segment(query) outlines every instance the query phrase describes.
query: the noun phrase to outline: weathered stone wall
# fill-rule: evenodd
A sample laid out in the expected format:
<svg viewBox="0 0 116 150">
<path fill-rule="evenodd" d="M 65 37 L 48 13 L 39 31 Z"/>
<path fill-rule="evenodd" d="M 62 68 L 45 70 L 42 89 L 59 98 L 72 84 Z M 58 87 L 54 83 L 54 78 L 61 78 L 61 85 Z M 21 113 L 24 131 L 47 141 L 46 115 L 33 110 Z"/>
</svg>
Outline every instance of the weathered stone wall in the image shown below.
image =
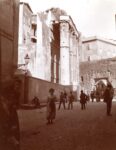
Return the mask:
<svg viewBox="0 0 116 150">
<path fill-rule="evenodd" d="M 34 52 L 34 48 L 31 47 L 32 52 L 30 56 L 33 55 L 33 56 L 34 57 L 30 57 L 30 61 L 28 65 L 29 70 L 30 70 L 33 77 L 39 78 L 44 80 L 62 84 L 63 85 L 72 85 L 74 91 L 77 91 L 77 89 L 79 85 L 79 39 L 79 33 L 76 28 L 74 23 L 70 16 L 65 15 L 61 17 L 62 12 L 61 14 L 57 14 L 55 10 L 54 14 L 51 10 L 47 10 L 49 11 L 37 13 L 36 17 L 37 21 L 36 23 L 37 25 L 37 42 L 35 46 L 35 50 Z M 24 60 L 24 55 L 22 47 L 20 51 Z M 32 58 L 34 58 L 35 55 L 35 61 L 32 61 Z M 29 44 L 32 45 L 32 43 Z M 22 59 L 21 60 L 23 63 Z"/>
<path fill-rule="evenodd" d="M 19 44 L 29 44 L 31 40 L 31 25 L 32 11 L 29 9 L 28 5 L 29 4 L 23 3 L 20 4 L 19 15 Z"/>
<path fill-rule="evenodd" d="M 50 40 L 50 32 L 49 32 L 50 30 L 47 24 L 47 20 L 46 20 L 48 16 L 46 15 L 48 14 L 46 14 L 42 12 L 43 13 L 38 13 L 37 16 L 37 43 L 36 60 L 36 77 L 40 78 L 44 80 L 50 81 L 51 79 L 51 57 Z"/>
<path fill-rule="evenodd" d="M 18 22 L 19 4 L 19 0 L 4 0 L 0 1 L 0 81 L 8 80 L 13 76 L 14 72 L 14 71 L 17 67 L 18 49 Z"/>
<path fill-rule="evenodd" d="M 31 43 L 31 26 L 32 26 L 31 22 L 32 16 L 32 12 L 28 4 L 26 3 L 22 3 L 24 2 L 20 3 L 19 16 L 19 37 L 18 41 L 19 39 L 18 44 L 19 44 L 18 51 L 18 64 L 25 64 L 25 60 L 24 59 L 27 53 L 29 55 L 30 59 L 29 67 L 32 74 L 34 74 L 34 69 L 32 69 L 36 67 L 32 67 L 36 64 L 34 64 L 35 62 L 35 49 L 36 51 L 35 45 Z"/>
<path fill-rule="evenodd" d="M 21 88 L 22 90 L 20 99 L 20 103 L 25 103 L 26 100 L 26 104 L 27 103 L 31 103 L 31 100 L 35 97 L 33 96 L 37 96 L 40 100 L 40 102 L 46 102 L 49 92 L 50 87 L 51 88 L 54 88 L 55 89 L 55 93 L 57 97 L 58 98 L 59 98 L 60 92 L 66 90 L 68 94 L 72 89 L 72 87 L 70 86 L 64 86 L 54 83 L 53 83 L 43 80 L 36 78 L 23 76 L 19 76 L 19 77 L 22 81 L 22 88 Z M 26 92 L 26 95 L 23 93 Z M 25 97 L 26 99 L 25 101 L 24 99 Z"/>
<path fill-rule="evenodd" d="M 28 92 L 29 96 L 28 94 L 29 98 L 29 102 L 34 96 L 38 96 L 42 102 L 45 101 L 46 101 L 46 99 L 49 93 L 49 89 L 52 88 L 56 89 L 55 90 L 55 93 L 58 98 L 59 98 L 61 90 L 62 91 L 64 91 L 65 88 L 67 92 L 68 90 L 68 94 L 69 93 L 71 86 L 70 88 L 68 87 L 63 86 L 58 84 L 53 83 L 38 79 L 34 78 L 31 78 L 30 76 L 29 81 L 29 90 Z"/>
<path fill-rule="evenodd" d="M 112 84 L 115 89 L 116 87 L 116 68 L 115 70 L 116 66 L 116 58 L 111 58 L 113 59 L 108 59 L 97 61 L 88 62 L 84 62 L 80 63 L 80 82 L 81 88 L 83 88 L 90 93 L 90 92 L 95 84 L 95 78 L 108 78 L 109 80 Z"/>
</svg>

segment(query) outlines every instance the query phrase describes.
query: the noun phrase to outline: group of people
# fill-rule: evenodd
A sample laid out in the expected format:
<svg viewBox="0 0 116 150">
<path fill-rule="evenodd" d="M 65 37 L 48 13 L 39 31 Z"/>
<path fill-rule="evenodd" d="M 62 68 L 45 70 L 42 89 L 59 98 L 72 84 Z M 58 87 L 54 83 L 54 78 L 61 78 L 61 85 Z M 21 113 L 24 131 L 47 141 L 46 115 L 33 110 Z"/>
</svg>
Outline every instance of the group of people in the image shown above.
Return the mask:
<svg viewBox="0 0 116 150">
<path fill-rule="evenodd" d="M 114 90 L 112 84 L 109 82 L 107 82 L 107 85 L 103 94 L 103 99 L 106 104 L 107 108 L 106 109 L 107 111 L 106 112 L 107 116 L 111 116 L 111 112 L 112 102 L 114 94 Z M 84 90 L 81 90 L 80 99 L 81 107 L 82 111 L 84 109 L 86 109 L 86 104 L 88 100 L 87 99 L 87 95 L 82 91 Z M 92 94 L 90 94 L 92 102 L 93 102 L 95 97 L 93 92 L 90 93 Z"/>
<path fill-rule="evenodd" d="M 48 120 L 47 124 L 52 124 L 53 123 L 53 119 L 55 119 L 56 113 L 56 107 L 55 103 L 57 100 L 57 99 L 54 93 L 54 91 L 55 91 L 52 87 L 49 91 L 50 94 L 49 94 L 47 102 L 47 120 Z M 63 92 L 60 93 L 60 97 L 58 109 L 59 110 L 61 106 L 62 103 L 63 106 L 65 110 L 66 108 L 65 103 L 68 102 L 68 109 L 73 109 L 73 102 L 75 98 L 72 92 L 73 91 L 70 91 L 70 95 L 68 96 L 66 92 L 66 90 L 63 94 Z"/>
<path fill-rule="evenodd" d="M 47 105 L 47 120 L 48 120 L 47 124 L 51 124 L 53 123 L 53 119 L 55 119 L 56 113 L 56 107 L 55 103 L 57 100 L 57 99 L 54 93 L 55 90 L 52 87 L 49 91 L 50 95 L 48 96 Z M 113 100 L 114 91 L 112 86 L 111 83 L 108 83 L 105 90 L 104 95 L 104 102 L 106 102 L 107 106 L 107 115 L 110 116 L 111 114 L 112 98 Z M 68 100 L 68 109 L 71 109 L 69 108 L 73 109 L 73 102 L 75 98 L 72 92 L 73 91 L 70 91 L 70 95 L 68 97 L 66 92 L 63 93 L 63 92 L 60 93 L 60 97 L 58 109 L 59 110 L 61 106 L 62 103 L 63 106 L 65 110 L 66 108 L 65 104 Z M 90 101 L 87 99 L 89 99 L 87 94 L 85 94 L 83 90 L 81 90 L 80 97 L 81 108 L 82 110 L 86 109 L 87 101 Z"/>
<path fill-rule="evenodd" d="M 74 99 L 75 99 L 73 94 L 71 90 L 70 93 L 69 97 L 66 92 L 65 90 L 64 94 L 62 91 L 60 94 L 60 98 L 58 110 L 60 109 L 62 103 L 65 110 L 66 108 L 65 102 L 66 104 L 68 101 L 68 109 L 73 109 L 73 103 Z"/>
<path fill-rule="evenodd" d="M 98 90 L 96 91 L 91 91 L 90 96 L 90 97 L 93 103 L 94 101 L 95 100 L 97 101 L 95 102 L 100 102 L 101 98 L 103 97 L 103 91 L 101 91 L 99 92 Z M 102 92 L 101 95 L 100 92 L 101 92 Z"/>
<path fill-rule="evenodd" d="M 18 117 L 17 110 L 19 107 L 19 101 L 21 85 L 21 81 L 17 79 L 14 79 L 11 85 L 5 84 L 4 85 L 0 90 L 0 150 L 19 150 L 20 148 L 20 135 L 19 122 Z M 49 95 L 47 99 L 47 124 L 53 124 L 53 120 L 55 119 L 56 113 L 56 107 L 55 103 L 57 100 L 57 99 L 54 93 L 56 91 L 52 88 L 50 88 L 49 93 Z M 112 83 L 108 83 L 105 90 L 103 97 L 104 97 L 104 102 L 106 103 L 107 109 L 106 114 L 109 116 L 111 116 L 111 111 L 113 95 L 114 95 L 114 90 L 111 84 Z M 75 98 L 72 91 L 70 91 L 70 94 L 67 94 L 66 91 L 60 93 L 58 110 L 63 104 L 65 110 L 66 108 L 65 103 L 68 102 L 68 109 L 73 109 L 73 103 L 75 99 Z M 88 100 L 88 96 L 85 94 L 83 90 L 81 90 L 80 97 L 81 108 L 82 110 L 86 109 L 86 104 Z M 33 101 L 33 103 L 37 105 L 37 106 L 40 105 L 39 100 L 35 97 Z"/>
</svg>

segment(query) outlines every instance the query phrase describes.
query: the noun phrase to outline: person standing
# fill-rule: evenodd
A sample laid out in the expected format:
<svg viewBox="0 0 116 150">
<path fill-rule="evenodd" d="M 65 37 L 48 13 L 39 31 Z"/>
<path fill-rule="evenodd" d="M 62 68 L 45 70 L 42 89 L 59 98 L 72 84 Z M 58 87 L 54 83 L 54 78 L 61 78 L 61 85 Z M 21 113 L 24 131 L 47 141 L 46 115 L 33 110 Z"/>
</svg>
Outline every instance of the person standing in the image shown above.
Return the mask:
<svg viewBox="0 0 116 150">
<path fill-rule="evenodd" d="M 55 106 L 56 96 L 54 94 L 54 90 L 55 89 L 51 88 L 49 90 L 50 95 L 48 96 L 47 103 L 47 120 L 48 120 L 47 124 L 52 124 L 54 119 L 55 119 L 56 113 L 56 104 Z"/>
<path fill-rule="evenodd" d="M 73 106 L 74 96 L 72 92 L 73 91 L 70 91 L 69 100 L 67 101 L 69 101 L 68 105 L 68 109 L 71 109 L 69 108 L 73 109 Z"/>
<path fill-rule="evenodd" d="M 67 102 L 67 93 L 68 92 L 64 91 L 64 96 L 66 104 Z"/>
<path fill-rule="evenodd" d="M 111 84 L 112 83 L 108 83 L 104 93 L 104 102 L 106 102 L 107 108 L 107 116 L 111 116 L 111 113 L 112 101 L 114 93 L 114 90 Z"/>
<path fill-rule="evenodd" d="M 81 107 L 82 111 L 84 109 L 86 109 L 86 102 L 87 98 L 85 92 L 84 94 L 83 90 L 81 90 L 80 99 Z"/>
<path fill-rule="evenodd" d="M 100 94 L 98 90 L 96 92 L 96 102 L 100 102 Z"/>
<path fill-rule="evenodd" d="M 90 94 L 92 102 L 94 102 L 94 93 L 95 92 L 91 91 L 91 94 Z"/>
<path fill-rule="evenodd" d="M 63 105 L 65 110 L 65 100 L 64 93 L 62 91 L 60 95 L 60 100 L 58 110 L 60 109 L 61 105 L 62 103 Z"/>
</svg>

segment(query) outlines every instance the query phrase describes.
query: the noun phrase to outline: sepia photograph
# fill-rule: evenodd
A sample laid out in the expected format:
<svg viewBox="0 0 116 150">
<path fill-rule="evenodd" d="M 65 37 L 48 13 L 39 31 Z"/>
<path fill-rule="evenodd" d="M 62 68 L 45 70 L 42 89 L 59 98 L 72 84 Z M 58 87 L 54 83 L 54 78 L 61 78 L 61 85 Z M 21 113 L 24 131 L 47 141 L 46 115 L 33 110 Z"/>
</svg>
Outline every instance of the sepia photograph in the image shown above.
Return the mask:
<svg viewBox="0 0 116 150">
<path fill-rule="evenodd" d="M 116 0 L 32 0 L 0 0 L 0 150 L 116 150 Z"/>
</svg>

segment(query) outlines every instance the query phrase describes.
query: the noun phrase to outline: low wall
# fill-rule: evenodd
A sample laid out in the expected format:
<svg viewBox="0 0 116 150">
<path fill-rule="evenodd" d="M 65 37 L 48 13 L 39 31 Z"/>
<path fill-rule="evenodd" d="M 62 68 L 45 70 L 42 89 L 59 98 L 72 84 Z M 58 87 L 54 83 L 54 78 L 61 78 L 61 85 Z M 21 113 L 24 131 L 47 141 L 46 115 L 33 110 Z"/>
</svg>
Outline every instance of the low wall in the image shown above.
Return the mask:
<svg viewBox="0 0 116 150">
<path fill-rule="evenodd" d="M 39 79 L 31 77 L 29 77 L 29 81 L 28 86 L 29 87 L 28 92 L 28 100 L 31 101 L 35 95 L 36 96 L 40 99 L 41 102 L 45 102 L 47 98 L 49 93 L 49 89 L 52 88 L 56 89 L 55 90 L 55 94 L 57 97 L 58 99 L 59 97 L 60 92 L 65 90 L 69 93 L 71 89 L 72 88 L 68 86 L 68 87 L 53 83 L 49 82 Z"/>
<path fill-rule="evenodd" d="M 50 88 L 54 88 L 55 90 L 55 94 L 59 100 L 60 92 L 65 90 L 67 93 L 68 95 L 72 89 L 72 87 L 70 86 L 64 86 L 59 84 L 53 83 L 43 80 L 36 78 L 31 77 L 27 76 L 25 79 L 25 76 L 21 76 L 19 77 L 22 81 L 22 85 L 20 102 L 23 103 L 25 103 L 25 91 L 26 93 L 26 103 L 31 103 L 31 102 L 35 95 L 36 96 L 40 99 L 40 102 L 45 102 L 47 101 L 48 93 L 49 95 L 49 90 Z"/>
</svg>

